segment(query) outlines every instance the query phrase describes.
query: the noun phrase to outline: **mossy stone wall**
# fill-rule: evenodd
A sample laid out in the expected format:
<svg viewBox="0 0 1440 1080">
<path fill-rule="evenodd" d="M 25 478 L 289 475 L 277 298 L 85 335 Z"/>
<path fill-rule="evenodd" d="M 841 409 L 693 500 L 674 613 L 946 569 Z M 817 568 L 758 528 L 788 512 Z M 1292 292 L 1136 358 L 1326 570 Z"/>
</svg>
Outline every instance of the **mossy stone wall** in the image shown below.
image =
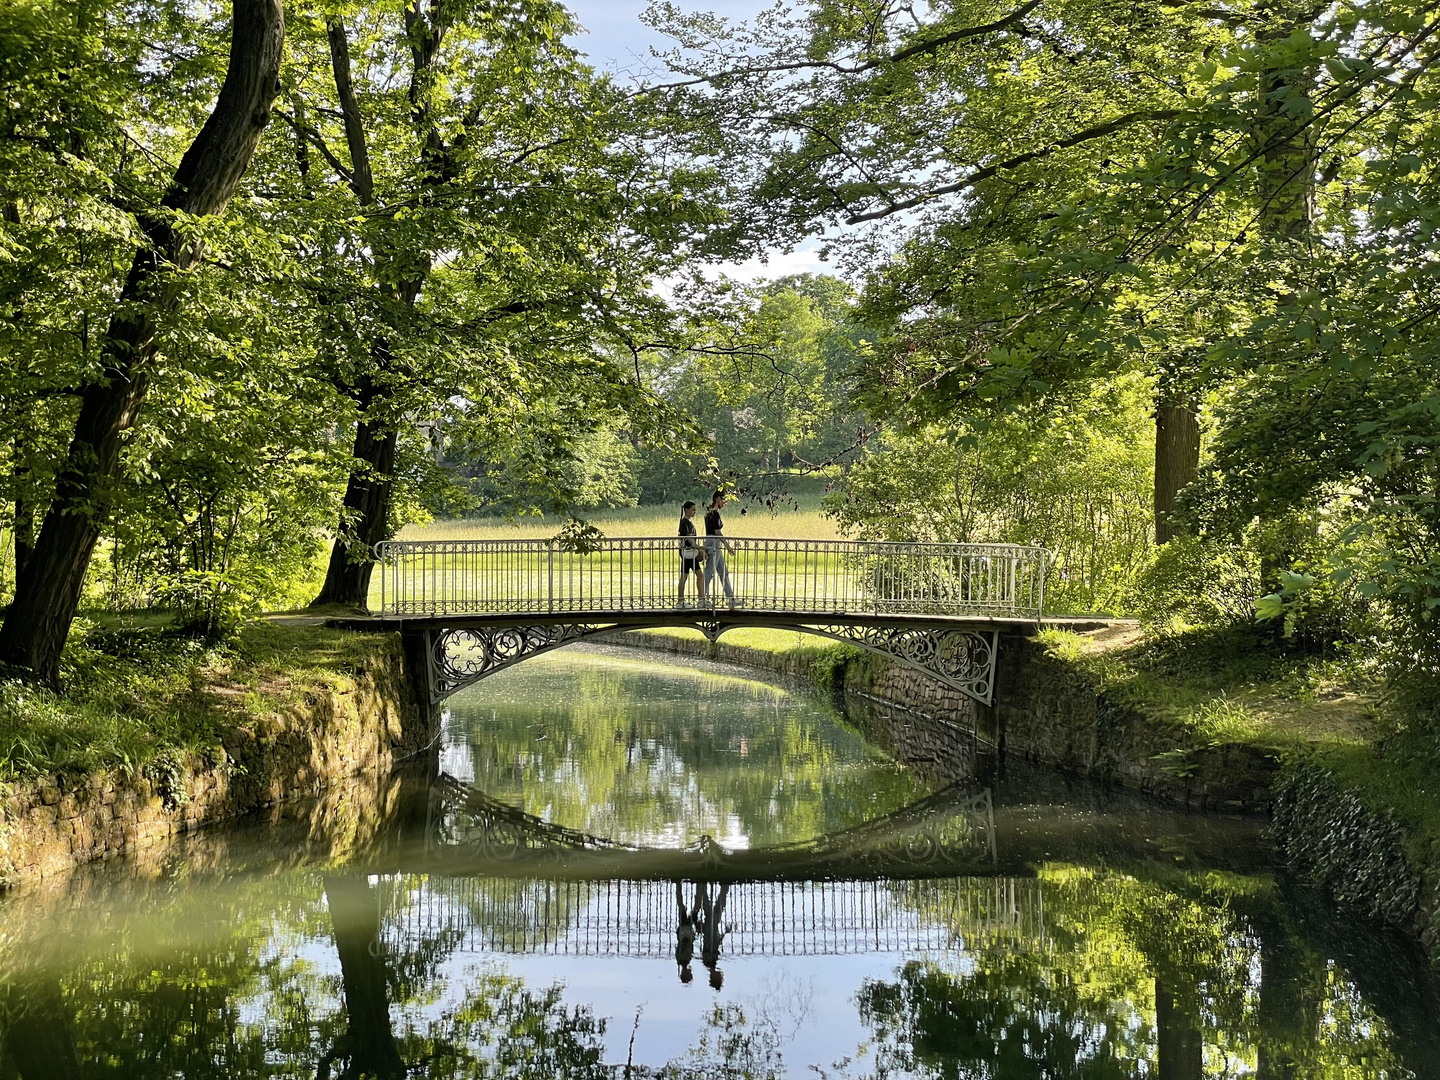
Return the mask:
<svg viewBox="0 0 1440 1080">
<path fill-rule="evenodd" d="M 845 689 L 974 730 L 998 745 L 1004 754 L 1051 765 L 1195 809 L 1266 814 L 1271 806 L 1271 786 L 1280 763 L 1272 752 L 1243 744 L 1196 745 L 1181 732 L 1106 697 L 1085 674 L 1032 639 L 1002 635 L 994 707 L 989 710 L 917 670 L 874 655 L 856 659 L 845 670 Z"/>
<path fill-rule="evenodd" d="M 288 706 L 255 716 L 234 710 L 235 722 L 222 737 L 222 745 L 205 752 L 168 756 L 132 772 L 115 769 L 84 775 L 45 776 L 4 790 L 0 808 L 0 882 L 11 884 L 64 872 L 78 864 L 134 850 L 205 825 L 320 792 L 337 781 L 359 775 L 375 776 L 389 772 L 399 761 L 423 749 L 432 737 L 431 717 L 413 695 L 398 634 L 377 634 L 366 642 L 364 663 L 328 684 L 303 688 Z"/>
</svg>

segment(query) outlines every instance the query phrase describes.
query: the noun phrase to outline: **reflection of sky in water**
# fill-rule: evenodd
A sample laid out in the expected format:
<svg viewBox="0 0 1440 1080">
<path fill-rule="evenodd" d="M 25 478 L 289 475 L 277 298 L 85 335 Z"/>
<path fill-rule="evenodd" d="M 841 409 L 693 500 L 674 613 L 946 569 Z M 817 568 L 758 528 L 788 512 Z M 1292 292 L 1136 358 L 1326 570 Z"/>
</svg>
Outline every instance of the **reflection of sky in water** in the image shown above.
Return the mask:
<svg viewBox="0 0 1440 1080">
<path fill-rule="evenodd" d="M 842 1058 L 856 1056 L 871 1033 L 860 1020 L 855 994 L 865 980 L 893 980 L 906 961 L 926 958 L 963 977 L 977 969 L 969 944 L 1045 949 L 1039 883 L 967 878 L 914 883 L 850 882 L 735 884 L 730 890 L 723 923 L 727 926 L 718 967 L 725 975 L 721 991 L 712 990 L 697 954 L 694 982 L 682 983 L 673 957 L 676 919 L 673 882 L 547 883 L 437 879 L 391 883 L 385 898 L 387 944 L 459 929 L 460 947 L 441 968 L 444 992 L 427 1008 L 406 1014 L 412 1024 L 441 1015 L 459 1001 L 479 970 L 503 970 L 535 988 L 562 983 L 565 1003 L 608 1019 L 604 1060 L 659 1067 L 684 1060 L 696 1045 L 717 1002 L 740 1005 L 750 1029 L 773 1033 L 791 1075 L 810 1075 L 809 1065 L 827 1069 Z M 483 906 L 475 898 L 489 896 L 509 900 L 486 911 L 488 926 L 458 926 Z M 549 929 L 533 925 L 537 915 L 564 907 L 568 917 Z M 577 905 L 561 905 L 554 897 L 563 893 L 591 893 Z M 684 883 L 681 895 L 694 901 L 696 884 Z M 527 933 L 514 933 L 529 915 Z"/>
</svg>

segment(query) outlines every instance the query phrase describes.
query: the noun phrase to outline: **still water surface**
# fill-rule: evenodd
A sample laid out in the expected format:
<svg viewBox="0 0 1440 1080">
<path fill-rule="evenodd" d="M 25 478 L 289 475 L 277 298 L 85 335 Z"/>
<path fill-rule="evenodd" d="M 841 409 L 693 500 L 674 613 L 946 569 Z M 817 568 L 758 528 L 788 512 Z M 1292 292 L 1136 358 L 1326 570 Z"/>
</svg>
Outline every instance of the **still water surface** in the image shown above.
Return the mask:
<svg viewBox="0 0 1440 1080">
<path fill-rule="evenodd" d="M 734 668 L 650 661 L 625 650 L 566 651 L 524 663 L 453 699 L 434 767 L 288 810 L 276 825 L 207 832 L 176 847 L 8 898 L 0 907 L 0 958 L 5 966 L 1 1076 L 161 1077 L 556 1076 L 1091 1077 L 1440 1078 L 1440 1006 L 1418 956 L 1400 939 L 1326 916 L 1323 905 L 1273 880 L 1254 824 L 1179 815 L 1015 765 L 999 775 L 983 753 L 956 787 L 923 782 L 856 733 L 876 728 L 874 716 L 842 717 L 830 698 L 757 680 Z"/>
</svg>

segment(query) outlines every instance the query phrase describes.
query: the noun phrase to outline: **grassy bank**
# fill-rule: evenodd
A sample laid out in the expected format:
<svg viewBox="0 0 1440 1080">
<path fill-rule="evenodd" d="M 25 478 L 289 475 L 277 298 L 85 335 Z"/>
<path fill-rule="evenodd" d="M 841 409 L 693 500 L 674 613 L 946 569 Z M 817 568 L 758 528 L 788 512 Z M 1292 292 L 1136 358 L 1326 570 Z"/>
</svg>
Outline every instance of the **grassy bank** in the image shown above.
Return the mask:
<svg viewBox="0 0 1440 1080">
<path fill-rule="evenodd" d="M 1364 805 L 1401 825 L 1408 857 L 1417 868 L 1440 862 L 1440 746 L 1400 699 L 1390 694 L 1376 672 L 1354 658 L 1282 651 L 1249 630 L 1229 628 L 1147 639 L 1136 631 L 1108 639 L 1048 630 L 1041 636 L 1049 650 L 1087 674 L 1100 693 L 1137 709 L 1156 723 L 1179 727 L 1196 745 L 1245 744 L 1273 751 L 1288 764 L 1317 766 L 1332 775 L 1338 787 L 1357 796 Z"/>
<path fill-rule="evenodd" d="M 114 768 L 132 772 L 178 752 L 201 751 L 218 745 L 224 733 L 239 724 L 257 724 L 321 689 L 338 689 L 364 663 L 372 645 L 362 636 L 310 625 L 259 620 L 246 625 L 234 642 L 218 648 L 170 630 L 161 619 L 93 613 L 77 622 L 66 652 L 59 693 L 0 676 L 0 782 L 20 781 L 45 774 L 82 773 Z"/>
</svg>

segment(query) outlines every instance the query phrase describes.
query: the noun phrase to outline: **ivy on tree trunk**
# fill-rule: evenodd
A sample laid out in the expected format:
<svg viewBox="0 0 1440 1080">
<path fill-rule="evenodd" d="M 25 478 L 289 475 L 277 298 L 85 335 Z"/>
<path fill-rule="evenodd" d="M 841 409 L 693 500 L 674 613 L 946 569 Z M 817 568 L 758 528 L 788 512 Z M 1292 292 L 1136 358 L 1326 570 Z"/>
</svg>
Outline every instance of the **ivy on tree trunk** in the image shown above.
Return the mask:
<svg viewBox="0 0 1440 1080">
<path fill-rule="evenodd" d="M 217 213 L 226 206 L 242 178 L 267 123 L 276 91 L 284 37 L 283 0 L 233 0 L 232 39 L 228 70 L 212 113 L 181 161 L 158 212 L 143 214 L 140 223 L 146 242 L 135 255 L 102 345 L 103 369 L 99 378 L 79 391 L 80 409 L 54 496 L 0 632 L 0 661 L 31 670 L 47 682 L 57 682 L 61 653 L 79 603 L 92 555 L 114 502 L 126 432 L 134 426 L 148 397 L 158 324 L 180 301 L 174 274 L 195 265 L 202 251 L 176 228 L 171 211 L 193 217 Z"/>
</svg>

